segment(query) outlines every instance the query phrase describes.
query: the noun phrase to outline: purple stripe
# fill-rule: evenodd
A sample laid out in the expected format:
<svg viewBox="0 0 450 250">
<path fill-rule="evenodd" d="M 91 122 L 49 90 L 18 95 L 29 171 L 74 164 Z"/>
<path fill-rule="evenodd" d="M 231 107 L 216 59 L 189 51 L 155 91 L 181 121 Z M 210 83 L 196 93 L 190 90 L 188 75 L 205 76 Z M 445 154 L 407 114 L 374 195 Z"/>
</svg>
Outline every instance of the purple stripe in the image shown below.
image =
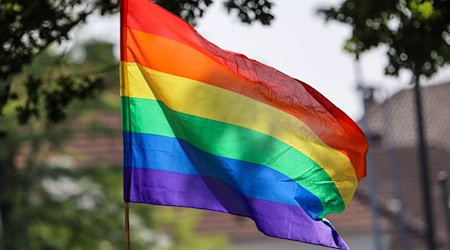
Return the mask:
<svg viewBox="0 0 450 250">
<path fill-rule="evenodd" d="M 345 243 L 335 230 L 322 221 L 315 221 L 310 217 L 299 207 L 246 197 L 231 187 L 213 178 L 194 175 L 188 175 L 156 170 L 140 168 L 124 168 L 124 197 L 125 201 L 160 205 L 190 207 L 223 212 L 249 217 L 254 220 L 259 230 L 267 235 L 282 238 L 335 248 L 348 249 Z"/>
</svg>

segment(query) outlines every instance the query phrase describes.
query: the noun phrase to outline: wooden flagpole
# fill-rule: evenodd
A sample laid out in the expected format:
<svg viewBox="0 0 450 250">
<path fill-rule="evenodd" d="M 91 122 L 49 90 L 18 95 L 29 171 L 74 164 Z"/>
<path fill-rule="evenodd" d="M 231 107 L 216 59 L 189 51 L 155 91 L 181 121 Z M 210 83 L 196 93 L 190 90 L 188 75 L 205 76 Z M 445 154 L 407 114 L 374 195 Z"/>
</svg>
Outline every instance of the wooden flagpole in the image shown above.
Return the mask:
<svg viewBox="0 0 450 250">
<path fill-rule="evenodd" d="M 125 238 L 126 250 L 130 250 L 130 237 L 129 220 L 129 203 L 127 202 L 126 201 L 124 206 L 125 220 Z"/>
</svg>

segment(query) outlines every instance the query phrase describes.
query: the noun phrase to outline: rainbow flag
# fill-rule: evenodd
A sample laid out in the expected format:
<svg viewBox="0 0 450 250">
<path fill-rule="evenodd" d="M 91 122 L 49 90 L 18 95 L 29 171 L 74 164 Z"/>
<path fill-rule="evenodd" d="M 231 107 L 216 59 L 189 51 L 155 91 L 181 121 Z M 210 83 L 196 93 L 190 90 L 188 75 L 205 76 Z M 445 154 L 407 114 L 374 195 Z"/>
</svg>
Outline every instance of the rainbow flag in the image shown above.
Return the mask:
<svg viewBox="0 0 450 250">
<path fill-rule="evenodd" d="M 361 178 L 365 176 L 365 156 L 367 149 L 367 141 L 360 129 L 350 118 L 314 89 L 305 83 L 290 77 L 270 67 L 239 54 L 220 49 L 197 33 L 189 24 L 150 1 L 144 0 L 123 0 L 121 8 L 121 96 L 124 146 L 124 199 L 128 202 L 199 208 L 246 216 L 254 220 L 258 229 L 267 235 L 336 248 L 347 249 L 346 244 L 324 218 L 326 214 L 341 212 L 348 206 Z"/>
</svg>

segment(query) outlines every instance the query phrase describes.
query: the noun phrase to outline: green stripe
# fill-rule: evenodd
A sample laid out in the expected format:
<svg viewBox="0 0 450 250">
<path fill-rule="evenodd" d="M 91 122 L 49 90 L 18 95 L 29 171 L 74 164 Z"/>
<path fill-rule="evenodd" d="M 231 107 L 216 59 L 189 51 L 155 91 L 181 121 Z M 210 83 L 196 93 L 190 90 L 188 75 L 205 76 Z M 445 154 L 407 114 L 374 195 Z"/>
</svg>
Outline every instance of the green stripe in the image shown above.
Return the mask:
<svg viewBox="0 0 450 250">
<path fill-rule="evenodd" d="M 308 157 L 290 146 L 272 137 L 256 131 L 234 125 L 177 112 L 169 108 L 161 101 L 121 96 L 123 131 L 161 135 L 184 140 L 205 151 L 215 155 L 249 162 L 269 167 L 293 179 L 285 181 L 295 181 L 320 199 L 324 209 L 323 215 L 344 211 L 345 205 L 333 181 L 323 169 Z"/>
</svg>

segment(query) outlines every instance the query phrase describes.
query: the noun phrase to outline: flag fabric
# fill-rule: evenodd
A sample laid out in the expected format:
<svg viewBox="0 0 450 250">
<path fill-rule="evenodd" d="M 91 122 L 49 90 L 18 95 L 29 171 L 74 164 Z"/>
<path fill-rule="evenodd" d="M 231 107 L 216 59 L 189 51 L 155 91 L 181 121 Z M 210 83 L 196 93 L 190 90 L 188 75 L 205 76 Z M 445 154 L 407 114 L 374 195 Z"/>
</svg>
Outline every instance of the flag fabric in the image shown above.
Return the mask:
<svg viewBox="0 0 450 250">
<path fill-rule="evenodd" d="M 365 176 L 365 157 L 367 150 L 367 140 L 357 125 L 345 114 L 309 85 L 286 75 L 270 67 L 239 54 L 220 49 L 197 33 L 189 24 L 149 0 L 121 0 L 121 96 L 124 149 L 124 200 L 129 202 L 188 207 L 218 211 L 249 217 L 253 220 L 260 231 L 271 236 L 336 248 L 347 249 L 346 244 L 333 228 L 324 218 L 326 214 L 341 212 L 348 206 L 361 178 Z"/>
</svg>

